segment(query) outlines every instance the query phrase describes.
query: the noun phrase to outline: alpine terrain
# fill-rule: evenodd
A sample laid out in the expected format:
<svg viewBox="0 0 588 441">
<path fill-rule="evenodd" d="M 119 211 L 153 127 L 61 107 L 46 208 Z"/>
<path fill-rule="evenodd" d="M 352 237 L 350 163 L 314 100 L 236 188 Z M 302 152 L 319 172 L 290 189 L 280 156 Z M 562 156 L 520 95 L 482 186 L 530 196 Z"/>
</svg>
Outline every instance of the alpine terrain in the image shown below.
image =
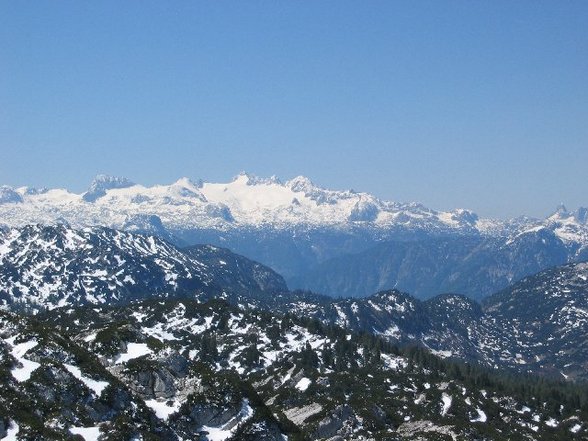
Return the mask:
<svg viewBox="0 0 588 441">
<path fill-rule="evenodd" d="M 519 218 L 506 221 L 479 218 L 474 212 L 462 209 L 445 212 L 436 211 L 415 203 L 387 202 L 362 192 L 325 190 L 302 176 L 283 182 L 274 177 L 265 179 L 242 173 L 229 183 L 210 183 L 183 178 L 170 185 L 142 186 L 127 179 L 98 175 L 85 193 L 78 194 L 62 189 L 13 188 L 5 186 L 0 188 L 0 222 L 9 227 L 20 227 L 30 224 L 67 224 L 77 228 L 100 226 L 141 233 L 154 234 L 178 245 L 209 244 L 227 248 L 267 265 L 283 275 L 291 288 L 300 288 L 335 296 L 364 296 L 380 290 L 396 288 L 425 299 L 446 292 L 457 292 L 478 300 L 508 286 L 515 281 L 549 267 L 588 258 L 588 211 L 583 207 L 571 213 L 562 206 L 546 219 Z"/>
<path fill-rule="evenodd" d="M 481 304 L 462 295 L 443 294 L 424 301 L 394 289 L 361 298 L 335 299 L 305 291 L 289 291 L 283 278 L 269 268 L 223 248 L 207 245 L 178 247 L 156 236 L 98 227 L 75 228 L 62 224 L 4 228 L 0 234 L 0 369 L 0 436 L 6 439 L 173 440 L 421 439 L 426 440 L 514 439 L 547 440 L 588 438 L 587 340 L 588 264 L 571 263 L 535 274 L 487 298 Z"/>
</svg>

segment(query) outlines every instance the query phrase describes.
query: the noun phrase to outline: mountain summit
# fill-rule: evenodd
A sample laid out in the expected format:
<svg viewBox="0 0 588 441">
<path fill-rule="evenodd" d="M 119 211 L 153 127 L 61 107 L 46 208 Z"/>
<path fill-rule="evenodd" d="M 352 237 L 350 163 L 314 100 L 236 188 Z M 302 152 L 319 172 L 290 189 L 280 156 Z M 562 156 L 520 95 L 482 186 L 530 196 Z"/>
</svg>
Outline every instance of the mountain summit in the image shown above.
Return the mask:
<svg viewBox="0 0 588 441">
<path fill-rule="evenodd" d="M 135 184 L 123 177 L 117 177 L 101 174 L 100 174 L 95 177 L 86 193 L 84 193 L 83 198 L 86 202 L 93 202 L 105 195 L 107 190 L 125 188 L 133 186 Z"/>
</svg>

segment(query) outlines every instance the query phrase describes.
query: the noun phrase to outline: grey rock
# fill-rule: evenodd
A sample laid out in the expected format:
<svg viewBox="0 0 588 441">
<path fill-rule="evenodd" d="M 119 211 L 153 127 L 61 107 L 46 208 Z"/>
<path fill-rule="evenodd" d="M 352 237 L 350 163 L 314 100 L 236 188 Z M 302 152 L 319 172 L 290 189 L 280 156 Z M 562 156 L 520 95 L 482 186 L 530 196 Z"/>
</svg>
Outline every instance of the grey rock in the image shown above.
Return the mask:
<svg viewBox="0 0 588 441">
<path fill-rule="evenodd" d="M 0 204 L 11 203 L 22 203 L 23 201 L 22 197 L 15 190 L 8 186 L 0 186 Z"/>
<path fill-rule="evenodd" d="M 193 406 L 189 414 L 191 419 L 195 426 L 200 427 L 204 425 L 211 426 L 217 426 L 224 425 L 240 413 L 240 407 L 230 407 L 226 408 L 201 404 Z"/>
<path fill-rule="evenodd" d="M 122 188 L 126 188 L 134 185 L 134 183 L 125 178 L 105 175 L 97 175 L 91 184 L 87 192 L 83 196 L 83 200 L 87 202 L 94 202 L 98 199 L 106 194 L 106 190 Z"/>
<path fill-rule="evenodd" d="M 357 426 L 358 422 L 352 408 L 347 405 L 342 405 L 335 408 L 331 414 L 319 422 L 318 427 L 315 433 L 316 438 L 331 438 L 335 436 L 349 436 L 353 432 L 353 428 Z"/>
</svg>

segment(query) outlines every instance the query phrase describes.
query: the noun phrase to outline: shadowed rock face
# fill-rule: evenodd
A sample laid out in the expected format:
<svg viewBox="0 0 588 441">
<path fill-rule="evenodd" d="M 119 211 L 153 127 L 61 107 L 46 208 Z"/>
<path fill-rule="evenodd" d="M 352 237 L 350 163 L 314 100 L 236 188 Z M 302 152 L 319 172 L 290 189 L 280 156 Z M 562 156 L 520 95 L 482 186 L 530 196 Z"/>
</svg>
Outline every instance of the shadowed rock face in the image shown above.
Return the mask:
<svg viewBox="0 0 588 441">
<path fill-rule="evenodd" d="M 105 175 L 97 175 L 86 192 L 83 196 L 83 200 L 90 203 L 95 201 L 106 194 L 106 190 L 114 189 L 127 188 L 136 184 L 123 177 L 116 177 Z"/>
<path fill-rule="evenodd" d="M 337 407 L 325 418 L 318 423 L 318 427 L 314 435 L 316 438 L 327 439 L 331 439 L 334 437 L 339 437 L 336 439 L 346 439 L 342 437 L 352 436 L 354 430 L 361 424 L 351 407 L 346 405 L 342 405 Z"/>
<path fill-rule="evenodd" d="M 271 269 L 261 264 L 234 253 L 227 249 L 208 245 L 197 245 L 181 249 L 187 255 L 208 265 L 213 273 L 217 284 L 221 286 L 227 286 L 240 287 L 243 294 L 260 291 L 271 292 L 286 292 L 288 288 L 283 278 L 277 273 Z"/>
<path fill-rule="evenodd" d="M 15 191 L 11 187 L 5 186 L 0 186 L 0 204 L 11 203 L 23 203 L 23 197 Z"/>
<path fill-rule="evenodd" d="M 326 261 L 304 275 L 292 278 L 288 282 L 292 288 L 306 289 L 334 296 L 362 297 L 381 290 L 394 288 L 409 292 L 422 300 L 446 292 L 456 292 L 478 300 L 498 291 L 527 276 L 550 267 L 567 263 L 572 257 L 572 250 L 550 230 L 541 229 L 520 235 L 509 241 L 492 238 L 454 238 L 391 242 L 381 244 L 357 254 L 351 254 Z"/>
</svg>

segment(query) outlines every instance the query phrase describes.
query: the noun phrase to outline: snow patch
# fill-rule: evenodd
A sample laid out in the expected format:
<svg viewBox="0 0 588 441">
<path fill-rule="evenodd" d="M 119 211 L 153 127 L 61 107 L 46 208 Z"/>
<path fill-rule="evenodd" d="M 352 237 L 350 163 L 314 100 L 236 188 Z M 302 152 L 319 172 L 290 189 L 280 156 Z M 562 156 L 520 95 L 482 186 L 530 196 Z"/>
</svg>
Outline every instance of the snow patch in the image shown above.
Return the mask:
<svg viewBox="0 0 588 441">
<path fill-rule="evenodd" d="M 100 434 L 100 426 L 95 426 L 93 427 L 70 427 L 69 432 L 75 435 L 79 435 L 83 437 L 85 441 L 98 441 Z"/>
<path fill-rule="evenodd" d="M 438 350 L 430 349 L 430 351 L 432 354 L 437 356 L 441 358 L 448 358 L 452 356 L 453 355 L 452 351 L 446 350 Z"/>
<path fill-rule="evenodd" d="M 484 411 L 479 408 L 476 408 L 477 414 L 478 412 L 478 417 L 471 420 L 469 421 L 474 422 L 486 422 L 487 420 L 487 416 Z"/>
<path fill-rule="evenodd" d="M 134 311 L 131 315 L 135 318 L 138 323 L 142 323 L 143 321 L 147 316 L 147 314 L 138 311 Z"/>
<path fill-rule="evenodd" d="M 387 369 L 397 371 L 406 367 L 408 362 L 403 358 L 382 353 L 380 357 L 384 364 Z"/>
<path fill-rule="evenodd" d="M 63 363 L 64 367 L 77 379 L 83 383 L 98 396 L 100 396 L 105 388 L 110 384 L 105 381 L 97 381 L 83 375 L 81 371 L 78 367 L 69 364 Z"/>
<path fill-rule="evenodd" d="M 88 343 L 94 341 L 96 339 L 97 333 L 92 333 L 83 338 L 83 341 Z"/>
<path fill-rule="evenodd" d="M 153 351 L 144 343 L 127 343 L 127 352 L 119 355 L 115 361 L 115 364 L 120 364 L 139 357 L 153 353 Z"/>
<path fill-rule="evenodd" d="M 218 427 L 206 426 L 202 426 L 201 431 L 207 432 L 206 438 L 210 441 L 224 441 L 233 436 L 239 424 L 245 422 L 253 416 L 254 412 L 247 399 L 243 399 L 242 407 L 238 415 L 229 421 L 225 425 Z"/>
<path fill-rule="evenodd" d="M 452 404 L 452 397 L 446 393 L 444 392 L 442 395 L 442 406 L 441 415 L 444 416 L 447 414 Z"/>
<path fill-rule="evenodd" d="M 552 417 L 548 419 L 545 424 L 550 427 L 557 427 L 559 423 Z"/>
<path fill-rule="evenodd" d="M 182 403 L 178 400 L 159 401 L 155 399 L 145 400 L 145 404 L 154 411 L 157 417 L 165 421 L 169 418 L 169 416 L 176 412 L 180 409 Z M 167 403 L 171 402 L 171 404 Z"/>
<path fill-rule="evenodd" d="M 179 340 L 171 333 L 164 329 L 165 323 L 158 323 L 151 328 L 143 327 L 142 332 L 159 340 L 163 342 L 164 341 Z"/>
<path fill-rule="evenodd" d="M 295 388 L 302 392 L 306 391 L 309 386 L 312 382 L 311 380 L 305 377 L 301 378 L 295 386 Z"/>
<path fill-rule="evenodd" d="M 12 376 L 19 382 L 23 382 L 29 380 L 33 372 L 40 367 L 39 363 L 24 358 L 24 355 L 31 349 L 37 346 L 38 342 L 34 339 L 21 343 L 15 345 L 14 342 L 18 336 L 15 336 L 5 340 L 9 345 L 13 346 L 11 354 L 22 367 L 14 367 L 11 371 Z"/>
<path fill-rule="evenodd" d="M 393 324 L 383 332 L 378 332 L 374 329 L 375 333 L 379 335 L 393 339 L 399 338 L 401 337 L 401 333 L 399 327 L 395 324 Z"/>
<path fill-rule="evenodd" d="M 18 439 L 16 435 L 19 433 L 20 428 L 18 424 L 14 421 L 10 419 L 6 432 L 6 436 L 2 439 L 5 441 L 15 441 Z"/>
</svg>

